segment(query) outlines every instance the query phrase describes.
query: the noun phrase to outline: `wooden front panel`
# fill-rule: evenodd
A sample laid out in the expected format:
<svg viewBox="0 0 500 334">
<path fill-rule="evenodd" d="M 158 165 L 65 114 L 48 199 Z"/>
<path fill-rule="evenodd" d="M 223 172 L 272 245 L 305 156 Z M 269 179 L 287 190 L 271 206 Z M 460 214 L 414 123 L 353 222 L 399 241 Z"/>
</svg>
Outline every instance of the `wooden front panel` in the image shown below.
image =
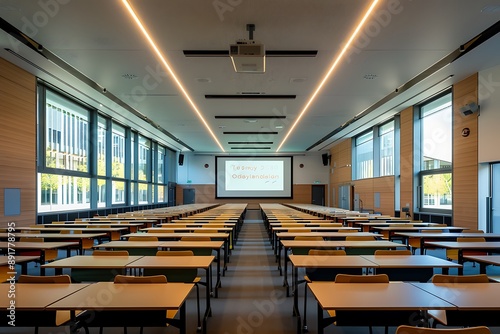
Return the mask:
<svg viewBox="0 0 500 334">
<path fill-rule="evenodd" d="M 36 223 L 36 112 L 36 77 L 0 58 L 0 228 L 6 226 L 7 222 L 14 221 L 18 227 L 30 225 Z M 6 188 L 20 189 L 20 215 L 10 216 L 5 216 L 4 197 L 4 192 Z"/>
<path fill-rule="evenodd" d="M 460 112 L 461 107 L 471 102 L 478 103 L 478 76 L 475 74 L 456 84 L 453 88 L 453 104 L 454 108 L 453 113 L 453 220 L 455 226 L 462 226 L 477 229 L 478 223 L 478 113 L 467 116 L 463 116 Z M 462 133 L 465 128 L 469 129 L 469 136 L 462 136 Z"/>
</svg>

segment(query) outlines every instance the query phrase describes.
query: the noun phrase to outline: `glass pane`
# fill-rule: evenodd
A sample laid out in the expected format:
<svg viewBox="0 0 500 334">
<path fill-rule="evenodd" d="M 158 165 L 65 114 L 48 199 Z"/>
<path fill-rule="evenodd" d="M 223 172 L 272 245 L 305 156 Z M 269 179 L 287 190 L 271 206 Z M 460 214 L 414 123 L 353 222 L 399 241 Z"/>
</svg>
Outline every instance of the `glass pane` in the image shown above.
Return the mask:
<svg viewBox="0 0 500 334">
<path fill-rule="evenodd" d="M 89 130 L 88 111 L 77 105 L 47 90 L 46 109 L 46 140 L 45 144 L 46 158 L 46 167 L 85 172 L 88 172 L 88 146 Z"/>
<path fill-rule="evenodd" d="M 98 175 L 102 176 L 106 176 L 106 136 L 107 126 L 106 119 L 102 117 L 99 117 L 98 122 L 98 128 L 97 151 L 97 163 Z"/>
<path fill-rule="evenodd" d="M 137 184 L 135 183 L 131 183 L 130 190 L 130 205 L 135 205 L 135 194 L 137 186 Z"/>
<path fill-rule="evenodd" d="M 102 179 L 98 179 L 97 181 L 98 185 L 98 189 L 97 196 L 98 194 L 97 203 L 98 207 L 106 207 L 106 180 Z"/>
<path fill-rule="evenodd" d="M 421 108 L 422 114 L 426 116 L 422 118 L 422 170 L 427 170 L 445 168 L 451 167 L 452 161 L 452 112 L 451 95 L 447 98 L 442 98 L 437 100 L 440 104 L 435 101 Z"/>
<path fill-rule="evenodd" d="M 140 183 L 139 186 L 139 196 L 138 200 L 139 204 L 147 204 L 148 202 L 148 185 L 143 183 Z"/>
<path fill-rule="evenodd" d="M 90 208 L 90 178 L 68 176 L 51 174 L 42 174 L 38 173 L 38 179 L 40 192 L 38 198 L 38 212 L 45 212 L 67 210 L 86 209 Z"/>
<path fill-rule="evenodd" d="M 125 129 L 117 124 L 113 124 L 112 127 L 112 177 L 116 177 L 123 178 L 125 177 Z"/>
<path fill-rule="evenodd" d="M 149 166 L 150 156 L 150 141 L 146 138 L 139 136 L 139 151 L 138 162 L 139 166 L 138 173 L 139 171 L 138 179 L 142 181 L 147 181 L 148 179 L 148 170 L 150 170 L 150 164 Z"/>
<path fill-rule="evenodd" d="M 158 147 L 158 159 L 157 182 L 160 183 L 164 183 L 164 166 L 165 154 L 165 150 L 163 147 L 159 146 Z"/>
<path fill-rule="evenodd" d="M 373 140 L 369 139 L 371 140 L 365 141 L 361 144 L 356 146 L 356 178 L 358 179 L 369 178 L 373 177 Z"/>
<path fill-rule="evenodd" d="M 389 123 L 385 124 L 379 128 L 380 138 L 379 144 L 380 146 L 380 176 L 394 175 L 394 122 Z"/>
<path fill-rule="evenodd" d="M 117 181 L 113 181 L 112 184 L 112 204 L 124 204 L 125 202 L 125 182 Z"/>
<path fill-rule="evenodd" d="M 131 140 L 131 168 L 130 166 L 131 170 L 130 172 L 131 174 L 131 180 L 135 180 L 136 179 L 135 172 L 135 137 L 132 133 Z"/>
<path fill-rule="evenodd" d="M 158 203 L 161 203 L 165 202 L 165 187 L 161 185 L 158 185 L 157 190 L 158 188 Z"/>
<path fill-rule="evenodd" d="M 423 208 L 452 210 L 452 173 L 444 173 L 442 174 L 437 174 L 425 175 L 422 177 L 423 187 L 423 193 L 422 198 Z"/>
</svg>

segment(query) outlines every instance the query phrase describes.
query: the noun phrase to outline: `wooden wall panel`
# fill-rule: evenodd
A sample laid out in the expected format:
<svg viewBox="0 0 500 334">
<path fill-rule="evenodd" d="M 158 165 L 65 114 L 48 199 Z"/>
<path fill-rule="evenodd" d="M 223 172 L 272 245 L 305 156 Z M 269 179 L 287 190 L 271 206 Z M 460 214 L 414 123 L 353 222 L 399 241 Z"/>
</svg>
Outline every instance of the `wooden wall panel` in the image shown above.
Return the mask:
<svg viewBox="0 0 500 334">
<path fill-rule="evenodd" d="M 330 194 L 334 193 L 336 196 L 330 196 L 330 200 L 329 207 L 339 207 L 338 196 L 338 192 L 339 186 L 351 184 L 352 174 L 352 154 L 351 139 L 349 138 L 342 141 L 330 149 L 331 158 L 330 175 Z"/>
<path fill-rule="evenodd" d="M 215 185 L 211 184 L 205 184 L 203 185 L 177 185 L 176 190 L 176 205 L 183 205 L 183 189 L 188 188 L 195 189 L 195 202 L 197 203 L 247 203 L 251 204 L 266 203 L 311 203 L 312 197 L 312 184 L 301 184 L 293 185 L 293 199 L 215 199 Z M 325 184 L 326 190 L 328 188 Z"/>
<path fill-rule="evenodd" d="M 414 174 L 414 144 L 413 127 L 414 129 L 413 120 L 413 107 L 409 107 L 400 113 L 400 192 L 399 196 L 400 200 L 399 207 L 404 207 L 407 203 L 410 205 L 410 209 L 413 214 L 415 207 L 413 202 Z"/>
<path fill-rule="evenodd" d="M 14 221 L 18 227 L 30 225 L 36 222 L 36 143 L 36 77 L 0 58 L 0 227 L 5 227 L 7 222 Z M 5 216 L 4 197 L 5 188 L 13 188 L 20 189 L 21 196 L 20 201 L 21 214 L 14 216 Z"/>
<path fill-rule="evenodd" d="M 454 85 L 453 90 L 453 103 L 454 107 L 453 114 L 453 221 L 454 225 L 468 227 L 476 230 L 478 226 L 478 119 L 477 113 L 469 116 L 462 116 L 460 112 L 461 107 L 471 102 L 478 103 L 478 76 L 475 74 Z M 471 133 L 466 137 L 462 136 L 462 132 L 464 128 L 468 128 Z"/>
<path fill-rule="evenodd" d="M 380 207 L 375 207 L 375 197 L 372 207 L 374 211 L 389 215 L 393 215 L 395 208 L 395 195 L 394 176 L 386 176 L 386 177 L 373 178 L 373 193 L 379 193 L 380 199 Z M 368 208 L 365 203 L 364 207 Z"/>
</svg>

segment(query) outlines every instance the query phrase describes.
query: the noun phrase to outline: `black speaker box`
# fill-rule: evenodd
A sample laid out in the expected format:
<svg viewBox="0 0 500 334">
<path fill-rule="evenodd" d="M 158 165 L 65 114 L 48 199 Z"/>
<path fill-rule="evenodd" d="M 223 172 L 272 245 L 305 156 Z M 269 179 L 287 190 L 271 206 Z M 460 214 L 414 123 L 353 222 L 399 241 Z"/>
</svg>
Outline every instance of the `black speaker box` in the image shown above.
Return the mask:
<svg viewBox="0 0 500 334">
<path fill-rule="evenodd" d="M 184 156 L 183 154 L 179 154 L 178 162 L 179 166 L 182 166 L 184 162 Z"/>
<path fill-rule="evenodd" d="M 327 153 L 323 153 L 325 154 L 322 154 L 322 162 L 324 166 L 328 166 L 329 164 L 329 158 Z"/>
</svg>

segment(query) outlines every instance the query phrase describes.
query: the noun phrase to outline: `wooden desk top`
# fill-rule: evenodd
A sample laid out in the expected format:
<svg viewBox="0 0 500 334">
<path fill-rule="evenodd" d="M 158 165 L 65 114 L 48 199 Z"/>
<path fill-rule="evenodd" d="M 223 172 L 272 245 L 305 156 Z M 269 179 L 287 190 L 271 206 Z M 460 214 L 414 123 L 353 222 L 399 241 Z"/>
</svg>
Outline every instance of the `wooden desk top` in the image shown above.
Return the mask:
<svg viewBox="0 0 500 334">
<path fill-rule="evenodd" d="M 94 249 L 105 248 L 156 248 L 160 247 L 161 242 L 159 241 L 111 241 L 109 242 L 103 243 L 93 246 Z"/>
<path fill-rule="evenodd" d="M 455 239 L 458 237 L 483 237 L 486 239 L 490 238 L 493 239 L 500 239 L 500 233 L 482 233 L 452 232 L 439 233 L 425 232 L 426 233 L 418 232 L 398 232 L 394 234 L 396 235 L 414 238 L 434 238 L 451 239 Z"/>
<path fill-rule="evenodd" d="M 14 245 L 14 249 L 34 250 L 51 249 L 63 248 L 73 246 L 78 246 L 78 242 L 22 242 L 16 241 L 15 243 L 11 243 L 0 241 L 0 249 L 5 249 L 9 248 L 9 245 Z"/>
<path fill-rule="evenodd" d="M 160 243 L 160 246 L 163 248 L 188 249 L 197 248 L 202 248 L 219 249 L 223 247 L 224 243 L 224 241 L 220 240 L 215 240 L 213 241 L 165 241 Z"/>
<path fill-rule="evenodd" d="M 82 227 L 72 228 L 56 226 L 57 227 L 44 227 L 40 228 L 30 227 L 20 227 L 16 230 L 25 231 L 35 231 L 40 233 L 38 234 L 44 234 L 53 233 L 59 231 L 81 231 L 83 235 L 88 233 L 109 232 L 113 232 L 124 231 L 128 230 L 128 227 L 122 225 L 121 227 Z M 22 233 L 17 233 L 18 236 Z"/>
<path fill-rule="evenodd" d="M 73 227 L 80 228 L 95 228 L 92 226 L 120 227 L 141 226 L 146 225 L 140 221 L 128 222 L 123 222 L 119 221 L 115 222 L 114 221 L 94 222 L 90 222 L 68 221 L 63 224 L 45 224 L 43 225 L 45 229 L 52 228 L 75 228 Z"/>
<path fill-rule="evenodd" d="M 500 295 L 500 284 L 496 283 L 461 283 L 457 284 L 437 283 L 410 283 L 415 286 L 429 293 L 446 300 L 455 305 L 460 309 L 475 310 L 473 309 L 486 310 L 500 310 L 500 304 L 498 298 Z"/>
<path fill-rule="evenodd" d="M 285 227 L 280 226 L 276 227 L 272 227 L 273 232 L 287 231 L 289 232 L 296 231 L 296 232 L 312 230 L 317 231 L 337 231 L 354 230 L 359 231 L 359 229 L 358 228 L 350 227 L 332 226 L 328 227 L 324 226 L 314 227 L 310 226 L 302 227 Z"/>
<path fill-rule="evenodd" d="M 188 222 L 178 221 L 180 222 L 164 223 L 155 225 L 163 228 L 176 227 L 176 225 L 186 226 L 191 227 L 191 226 L 196 227 L 196 226 L 209 227 L 213 224 L 214 225 L 219 226 L 221 225 L 229 227 L 234 227 L 238 224 L 235 222 L 218 222 L 220 221 L 212 222 L 206 222 L 202 221 L 196 222 Z"/>
<path fill-rule="evenodd" d="M 281 240 L 282 245 L 286 248 L 295 247 L 312 247 L 321 248 L 344 247 L 369 248 L 384 248 L 407 247 L 402 244 L 389 241 L 382 240 L 372 241 L 313 241 L 291 240 Z"/>
<path fill-rule="evenodd" d="M 450 303 L 430 293 L 426 293 L 421 289 L 409 283 L 398 282 L 384 283 L 344 283 L 322 282 L 307 283 L 309 288 L 322 308 L 326 310 L 412 310 L 435 309 L 455 309 L 456 307 Z"/>
<path fill-rule="evenodd" d="M 456 231 L 460 230 L 465 230 L 469 229 L 465 227 L 445 226 L 441 227 L 433 226 L 404 226 L 404 224 L 400 224 L 396 226 L 373 226 L 372 228 L 376 230 L 385 231 L 411 231 L 432 230 L 446 230 L 451 231 L 456 230 Z"/>
<path fill-rule="evenodd" d="M 500 255 L 464 255 L 464 258 L 472 261 L 477 262 L 494 265 L 500 266 Z"/>
<path fill-rule="evenodd" d="M 229 238 L 229 233 L 177 233 L 131 233 L 122 235 L 122 237 L 127 238 L 134 236 L 141 237 L 151 236 L 161 238 L 172 238 L 179 239 L 183 237 L 192 237 L 197 238 L 197 237 L 201 238 L 205 237 L 216 238 L 222 238 L 226 239 Z"/>
<path fill-rule="evenodd" d="M 368 268 L 379 267 L 376 264 L 368 260 L 361 256 L 352 255 L 344 256 L 326 256 L 304 255 L 295 255 L 291 254 L 289 258 L 291 262 L 295 267 L 308 268 Z"/>
<path fill-rule="evenodd" d="M 206 248 L 217 249 L 222 247 L 225 242 L 221 240 L 219 241 L 113 241 L 99 244 L 94 246 L 95 249 L 104 248 L 175 248 L 179 249 L 184 248 Z"/>
<path fill-rule="evenodd" d="M 40 310 L 64 297 L 76 292 L 89 286 L 89 284 L 58 284 L 54 283 L 44 284 L 16 283 L 15 292 L 16 309 L 29 310 Z M 0 294 L 3 298 L 0 298 L 0 307 L 5 310 L 9 305 L 9 298 L 7 298 L 10 284 L 0 284 Z"/>
<path fill-rule="evenodd" d="M 149 234 L 156 233 L 156 231 L 158 231 L 157 233 L 169 233 L 169 232 L 173 233 L 177 231 L 183 231 L 206 230 L 216 230 L 220 231 L 229 232 L 233 231 L 233 227 L 208 226 L 198 227 L 200 226 L 190 227 L 177 227 L 173 226 L 169 227 L 161 226 L 163 227 L 157 227 L 147 228 L 141 229 L 141 231 L 145 231 Z M 169 224 L 172 225 L 174 224 Z"/>
<path fill-rule="evenodd" d="M 155 284 L 151 283 L 139 284 L 115 284 L 112 282 L 100 282 L 90 285 L 84 289 L 75 292 L 48 306 L 47 309 L 68 310 L 86 310 L 90 309 L 105 310 L 175 310 L 179 308 L 187 297 L 194 285 L 183 283 L 171 283 Z"/>
<path fill-rule="evenodd" d="M 378 239 L 381 235 L 379 234 L 367 232 L 348 233 L 338 232 L 307 232 L 293 231 L 291 232 L 279 232 L 276 234 L 278 238 L 282 239 L 287 238 L 292 238 L 296 236 L 319 236 L 327 238 L 335 238 L 344 239 L 348 236 L 372 236 Z"/>
<path fill-rule="evenodd" d="M 16 233 L 15 236 L 18 239 L 24 237 L 33 238 L 56 239 L 61 239 L 65 240 L 72 239 L 91 239 L 100 237 L 106 235 L 106 233 L 88 233 L 74 234 L 52 233 Z M 0 238 L 7 238 L 7 233 L 0 233 Z M 8 236 L 12 236 L 12 232 L 11 234 Z"/>
<path fill-rule="evenodd" d="M 452 268 L 459 268 L 463 266 L 456 263 L 432 256 L 428 255 L 362 255 L 362 257 L 376 264 L 381 267 L 386 268 L 412 268 L 416 267 L 427 268 L 441 267 Z"/>
<path fill-rule="evenodd" d="M 425 246 L 426 245 L 442 248 L 459 249 L 500 249 L 500 242 L 496 242 L 492 241 L 488 242 L 462 242 L 445 241 L 441 242 L 425 242 Z"/>
<path fill-rule="evenodd" d="M 80 255 L 58 260 L 42 265 L 42 268 L 122 268 L 131 263 L 141 258 L 141 256 L 107 256 Z"/>
<path fill-rule="evenodd" d="M 184 269 L 189 268 L 208 268 L 214 260 L 216 256 L 144 256 L 139 259 L 126 265 L 126 268 L 155 268 L 159 269 L 172 268 L 180 268 Z"/>
<path fill-rule="evenodd" d="M 17 255 L 11 260 L 15 262 L 15 264 L 32 261 L 37 260 L 41 257 L 37 256 L 17 256 Z M 4 265 L 9 264 L 9 257 L 7 256 L 0 256 L 0 265 Z"/>
</svg>

